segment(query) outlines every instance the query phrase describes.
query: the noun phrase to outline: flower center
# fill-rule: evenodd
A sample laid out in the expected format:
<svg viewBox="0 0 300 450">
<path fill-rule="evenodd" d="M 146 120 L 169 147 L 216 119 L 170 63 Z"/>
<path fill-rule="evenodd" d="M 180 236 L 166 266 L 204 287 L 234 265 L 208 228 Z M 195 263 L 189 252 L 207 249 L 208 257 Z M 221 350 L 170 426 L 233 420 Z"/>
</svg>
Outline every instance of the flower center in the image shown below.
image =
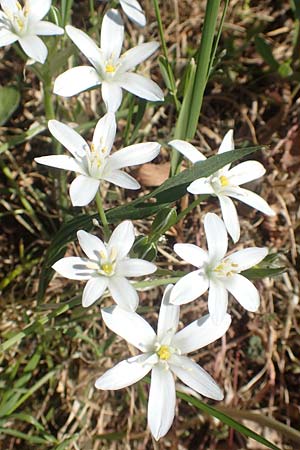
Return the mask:
<svg viewBox="0 0 300 450">
<path fill-rule="evenodd" d="M 115 73 L 116 69 L 116 66 L 110 63 L 107 63 L 105 69 L 106 73 Z"/>
<path fill-rule="evenodd" d="M 226 258 L 213 269 L 213 271 L 217 276 L 222 278 L 227 277 L 229 277 L 237 273 L 239 273 L 238 267 L 239 267 L 237 263 L 235 263 L 231 262 L 229 258 Z"/>
<path fill-rule="evenodd" d="M 115 271 L 117 255 L 117 252 L 115 248 L 112 248 L 109 253 L 110 254 L 106 254 L 104 251 L 100 252 L 100 257 L 98 273 L 105 276 L 109 277 L 113 275 L 114 275 Z"/>
<path fill-rule="evenodd" d="M 220 182 L 222 187 L 225 187 L 229 185 L 229 181 L 227 177 L 223 175 L 222 174 L 219 178 Z"/>
<path fill-rule="evenodd" d="M 157 354 L 161 360 L 169 360 L 172 354 L 170 348 L 166 345 L 161 345 L 157 351 Z"/>
<path fill-rule="evenodd" d="M 112 263 L 110 262 L 106 263 L 105 263 L 101 265 L 101 269 L 105 274 L 109 276 L 112 275 L 113 271 L 114 271 L 114 267 Z"/>
<path fill-rule="evenodd" d="M 10 17 L 11 22 L 14 29 L 17 34 L 22 34 L 26 31 L 27 21 L 27 17 L 29 13 L 28 5 L 26 1 L 25 0 L 24 8 L 17 0 L 16 5 L 18 9 L 18 12 L 14 12 Z"/>
</svg>

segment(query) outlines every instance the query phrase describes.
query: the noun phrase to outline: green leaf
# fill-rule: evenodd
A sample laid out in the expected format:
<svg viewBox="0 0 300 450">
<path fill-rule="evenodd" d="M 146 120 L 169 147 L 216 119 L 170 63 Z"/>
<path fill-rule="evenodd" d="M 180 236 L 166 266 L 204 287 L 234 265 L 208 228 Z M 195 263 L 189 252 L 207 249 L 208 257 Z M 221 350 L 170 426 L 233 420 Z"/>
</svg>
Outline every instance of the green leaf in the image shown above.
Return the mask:
<svg viewBox="0 0 300 450">
<path fill-rule="evenodd" d="M 273 55 L 272 50 L 270 46 L 267 42 L 266 40 L 259 36 L 255 36 L 255 46 L 257 51 L 261 56 L 266 63 L 270 66 L 272 70 L 276 71 L 278 69 L 279 65 L 279 64 L 275 59 Z"/>
<path fill-rule="evenodd" d="M 9 119 L 18 107 L 20 102 L 20 92 L 15 87 L 9 86 L 0 87 L 0 126 L 4 125 Z"/>
<path fill-rule="evenodd" d="M 245 436 L 253 439 L 257 442 L 264 445 L 268 448 L 274 450 L 280 450 L 280 448 L 247 427 L 241 424 L 229 416 L 225 414 L 195 398 L 181 392 L 177 392 L 177 396 L 182 399 L 191 404 L 205 413 L 218 419 L 222 422 Z"/>
<path fill-rule="evenodd" d="M 279 275 L 283 273 L 287 270 L 285 267 L 279 267 L 277 268 L 252 268 L 241 272 L 241 274 L 251 280 L 252 279 L 261 279 L 267 277 L 274 277 Z"/>
<path fill-rule="evenodd" d="M 290 61 L 285 61 L 287 62 L 283 62 L 278 68 L 278 72 L 279 74 L 282 78 L 286 78 L 292 75 L 293 75 L 293 69 L 292 69 Z"/>
<path fill-rule="evenodd" d="M 150 232 L 149 239 L 152 243 L 158 240 L 160 236 L 164 234 L 167 230 L 177 222 L 177 217 L 176 208 L 174 208 L 166 207 L 159 211 L 156 216 L 152 224 Z"/>
</svg>

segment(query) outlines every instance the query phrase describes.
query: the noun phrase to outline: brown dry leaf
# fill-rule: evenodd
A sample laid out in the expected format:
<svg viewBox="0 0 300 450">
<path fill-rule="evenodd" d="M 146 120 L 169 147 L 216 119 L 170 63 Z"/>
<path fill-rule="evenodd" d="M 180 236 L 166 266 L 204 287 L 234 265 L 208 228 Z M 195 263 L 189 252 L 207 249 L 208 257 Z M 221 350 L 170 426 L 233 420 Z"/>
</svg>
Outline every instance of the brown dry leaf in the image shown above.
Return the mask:
<svg viewBox="0 0 300 450">
<path fill-rule="evenodd" d="M 136 172 L 136 178 L 140 183 L 142 185 L 148 187 L 155 187 L 159 186 L 169 177 L 170 167 L 170 162 L 160 164 L 156 164 L 150 163 L 142 165 Z"/>
<path fill-rule="evenodd" d="M 289 131 L 286 138 L 284 145 L 284 153 L 282 159 L 282 163 L 283 169 L 290 169 L 295 170 L 299 169 L 300 163 L 300 130 L 298 125 L 294 125 Z"/>
</svg>

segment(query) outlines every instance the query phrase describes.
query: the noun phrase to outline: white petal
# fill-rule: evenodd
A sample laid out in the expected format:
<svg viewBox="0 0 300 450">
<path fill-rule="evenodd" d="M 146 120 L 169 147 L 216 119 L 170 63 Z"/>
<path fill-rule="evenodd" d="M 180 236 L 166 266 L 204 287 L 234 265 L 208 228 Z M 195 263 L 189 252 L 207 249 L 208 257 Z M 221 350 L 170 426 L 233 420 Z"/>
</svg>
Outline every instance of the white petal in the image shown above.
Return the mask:
<svg viewBox="0 0 300 450">
<path fill-rule="evenodd" d="M 276 214 L 275 213 L 265 200 L 263 198 L 251 191 L 243 188 L 234 188 L 236 189 L 231 188 L 228 195 L 239 200 L 256 209 L 262 212 L 267 215 L 273 216 Z"/>
<path fill-rule="evenodd" d="M 89 260 L 85 258 L 75 257 L 65 257 L 56 262 L 52 267 L 52 268 L 62 276 L 74 280 L 89 280 L 95 271 L 90 269 L 88 267 Z"/>
<path fill-rule="evenodd" d="M 142 317 L 135 313 L 130 311 L 127 311 L 118 306 L 115 306 L 101 309 L 102 317 L 108 328 L 124 339 L 129 343 L 143 352 L 147 352 L 155 343 L 156 335 L 152 327 Z"/>
<path fill-rule="evenodd" d="M 206 371 L 193 361 L 187 357 L 183 356 L 176 356 L 176 359 L 172 357 L 170 361 L 170 365 L 171 369 L 181 381 L 194 390 L 204 396 L 217 400 L 222 400 L 224 396 L 221 390 L 217 384 L 213 379 Z"/>
<path fill-rule="evenodd" d="M 102 91 L 101 89 L 103 101 L 105 102 L 106 108 L 108 112 L 114 113 L 117 111 L 121 104 L 122 100 L 122 90 L 118 83 L 110 82 L 111 83 L 105 82 L 103 82 L 102 85 Z"/>
<path fill-rule="evenodd" d="M 133 224 L 130 220 L 126 220 L 119 224 L 114 230 L 110 238 L 108 245 L 108 249 L 114 249 L 117 253 L 117 259 L 120 260 L 127 256 L 133 245 L 135 238 L 135 233 Z"/>
<path fill-rule="evenodd" d="M 125 167 L 139 165 L 151 161 L 159 154 L 160 148 L 160 144 L 153 142 L 146 143 L 141 143 L 132 145 L 124 148 L 114 153 L 109 159 L 108 165 L 110 170 L 120 169 Z"/>
<path fill-rule="evenodd" d="M 97 300 L 102 296 L 108 284 L 107 279 L 106 277 L 96 276 L 92 278 L 91 278 L 86 285 L 83 292 L 82 302 L 82 306 L 84 307 L 88 307 L 90 306 Z"/>
<path fill-rule="evenodd" d="M 28 7 L 29 11 L 29 16 L 31 20 L 37 21 L 41 20 L 48 12 L 50 8 L 51 4 L 51 0 L 42 0 L 44 1 L 38 0 L 27 0 Z"/>
<path fill-rule="evenodd" d="M 220 203 L 223 218 L 226 228 L 234 243 L 238 242 L 240 235 L 240 226 L 238 217 L 236 209 L 234 204 L 232 200 L 227 196 L 223 195 L 218 196 Z"/>
<path fill-rule="evenodd" d="M 120 261 L 117 265 L 116 272 L 120 275 L 126 277 L 137 277 L 146 275 L 154 273 L 158 268 L 152 263 L 141 259 L 127 258 Z"/>
<path fill-rule="evenodd" d="M 155 52 L 160 45 L 156 42 L 147 42 L 149 43 L 144 43 L 132 48 L 123 54 L 120 59 L 120 67 L 116 73 L 120 74 L 132 69 L 141 62 L 148 58 L 151 54 Z"/>
<path fill-rule="evenodd" d="M 204 220 L 204 226 L 206 237 L 209 255 L 209 260 L 211 263 L 220 261 L 225 255 L 227 251 L 228 243 L 228 238 L 226 229 L 224 223 L 216 214 L 212 213 L 206 213 Z"/>
<path fill-rule="evenodd" d="M 0 3 L 1 7 L 4 11 L 5 13 L 9 15 L 11 13 L 16 13 L 18 12 L 18 8 L 16 0 L 1 0 Z"/>
<path fill-rule="evenodd" d="M 85 206 L 89 204 L 94 198 L 96 194 L 100 184 L 99 180 L 94 179 L 83 175 L 80 175 L 74 179 L 70 186 L 70 195 L 71 201 L 73 206 Z"/>
<path fill-rule="evenodd" d="M 119 363 L 114 367 L 105 372 L 101 377 L 96 380 L 95 385 L 96 389 L 107 390 L 115 390 L 123 388 L 131 385 L 142 379 L 147 373 L 151 370 L 152 366 L 148 364 L 143 364 L 144 359 L 144 355 L 139 355 L 138 357 L 134 357 L 126 360 Z"/>
<path fill-rule="evenodd" d="M 77 172 L 78 173 L 84 174 L 84 170 L 82 168 L 79 164 L 73 157 L 65 155 L 48 155 L 50 156 L 46 156 L 35 158 L 35 160 L 37 163 L 60 169 L 68 170 Z"/>
<path fill-rule="evenodd" d="M 179 305 L 185 304 L 189 302 L 194 300 L 203 294 L 208 289 L 209 283 L 207 277 L 204 273 L 198 270 L 183 276 L 175 285 L 172 291 L 170 300 L 172 304 Z"/>
<path fill-rule="evenodd" d="M 46 21 L 40 21 L 38 22 L 33 24 L 31 28 L 31 30 L 34 34 L 41 35 L 60 35 L 64 34 L 64 29 L 50 22 Z"/>
<path fill-rule="evenodd" d="M 70 25 L 66 25 L 66 32 L 70 38 L 83 54 L 91 63 L 99 73 L 101 73 L 102 67 L 103 57 L 102 53 L 100 49 L 92 39 L 85 33 L 81 30 L 74 27 Z"/>
<path fill-rule="evenodd" d="M 10 31 L 5 29 L 1 29 L 3 30 L 0 30 L 0 47 L 4 46 L 9 45 L 17 41 L 19 38 L 17 35 Z"/>
<path fill-rule="evenodd" d="M 101 80 L 97 72 L 93 67 L 85 66 L 79 66 L 68 70 L 57 77 L 54 84 L 53 92 L 58 95 L 69 97 L 77 94 L 90 88 L 97 86 L 101 84 Z"/>
<path fill-rule="evenodd" d="M 105 153 L 108 154 L 110 151 L 113 145 L 116 133 L 116 121 L 114 113 L 107 113 L 97 122 L 96 127 L 94 131 L 93 138 L 93 143 L 97 149 L 99 146 L 101 149 L 105 149 Z"/>
<path fill-rule="evenodd" d="M 54 137 L 76 158 L 80 160 L 86 155 L 86 151 L 88 147 L 87 143 L 75 130 L 68 126 L 56 120 L 50 120 L 48 123 L 49 130 Z"/>
<path fill-rule="evenodd" d="M 138 189 L 141 187 L 139 183 L 131 176 L 125 172 L 124 172 L 120 170 L 113 170 L 107 174 L 103 174 L 102 178 L 106 181 L 116 185 L 125 189 L 129 189 L 134 190 Z"/>
<path fill-rule="evenodd" d="M 238 264 L 238 270 L 241 271 L 246 270 L 254 266 L 259 263 L 265 258 L 268 253 L 268 248 L 263 248 L 254 247 L 252 248 L 247 248 L 236 252 L 230 255 L 228 258 L 232 263 Z"/>
<path fill-rule="evenodd" d="M 215 192 L 210 182 L 210 178 L 199 178 L 191 183 L 187 188 L 187 191 L 193 194 L 215 194 Z"/>
<path fill-rule="evenodd" d="M 136 290 L 125 277 L 114 275 L 108 279 L 108 286 L 111 295 L 115 302 L 122 308 L 128 311 L 133 312 L 135 311 L 137 307 L 139 302 L 139 298 Z"/>
<path fill-rule="evenodd" d="M 251 181 L 259 178 L 264 175 L 266 171 L 263 165 L 256 161 L 246 161 L 239 164 L 234 167 L 228 171 L 227 176 L 231 185 L 237 186 Z"/>
<path fill-rule="evenodd" d="M 196 267 L 201 268 L 208 262 L 208 253 L 199 247 L 193 244 L 184 243 L 174 244 L 174 250 L 183 260 Z"/>
<path fill-rule="evenodd" d="M 158 341 L 166 345 L 170 345 L 170 343 L 178 327 L 180 307 L 170 303 L 170 295 L 174 285 L 169 284 L 166 288 L 162 300 L 158 319 L 157 332 L 157 337 Z"/>
<path fill-rule="evenodd" d="M 176 139 L 169 142 L 168 144 L 182 154 L 189 160 L 193 163 L 200 161 L 206 160 L 206 157 L 191 144 L 185 141 Z"/>
<path fill-rule="evenodd" d="M 184 354 L 189 353 L 202 348 L 208 345 L 221 337 L 225 334 L 229 327 L 231 323 L 231 316 L 228 314 L 226 314 L 223 321 L 218 325 L 213 322 L 210 315 L 206 315 L 200 319 L 193 322 L 178 332 L 174 337 L 171 344 L 180 349 L 181 353 Z"/>
<path fill-rule="evenodd" d="M 175 415 L 176 397 L 175 383 L 174 378 L 171 372 L 160 365 L 155 365 L 152 370 L 148 406 L 148 425 L 155 440 L 158 440 L 168 432 L 172 424 Z"/>
<path fill-rule="evenodd" d="M 98 261 L 100 257 L 100 252 L 104 252 L 106 255 L 106 248 L 102 240 L 95 236 L 83 230 L 78 230 L 77 235 L 80 246 L 89 259 L 93 260 L 94 261 Z"/>
<path fill-rule="evenodd" d="M 144 77 L 135 73 L 124 73 L 121 78 L 119 82 L 121 87 L 135 95 L 144 99 L 151 101 L 164 101 L 164 96 L 162 91 L 158 85 L 150 79 Z"/>
<path fill-rule="evenodd" d="M 228 277 L 224 282 L 224 284 L 229 291 L 244 308 L 249 311 L 255 312 L 258 310 L 260 302 L 259 293 L 255 286 L 245 277 L 238 274 L 236 274 L 231 277 Z"/>
<path fill-rule="evenodd" d="M 24 51 L 29 57 L 42 64 L 44 63 L 47 57 L 48 51 L 46 46 L 41 39 L 37 36 L 32 36 L 28 35 L 30 36 L 24 36 L 19 38 L 19 42 L 21 46 Z"/>
<path fill-rule="evenodd" d="M 234 130 L 229 130 L 225 135 L 223 139 L 219 148 L 218 153 L 219 154 L 229 151 L 234 150 L 235 146 L 234 148 L 233 131 Z"/>
<path fill-rule="evenodd" d="M 134 22 L 138 25 L 142 27 L 144 27 L 146 23 L 146 20 L 145 15 L 138 1 L 136 0 L 120 0 L 120 3 L 123 10 L 126 15 Z"/>
<path fill-rule="evenodd" d="M 116 9 L 110 9 L 105 15 L 102 22 L 101 31 L 101 49 L 105 55 L 105 59 L 113 58 L 115 60 L 119 57 L 122 48 L 124 37 L 124 29 L 123 22 L 120 15 Z"/>
<path fill-rule="evenodd" d="M 226 284 L 217 280 L 210 280 L 210 286 L 208 296 L 208 308 L 211 318 L 215 325 L 220 326 L 224 319 L 226 314 L 228 303 L 228 293 L 224 285 Z"/>
</svg>

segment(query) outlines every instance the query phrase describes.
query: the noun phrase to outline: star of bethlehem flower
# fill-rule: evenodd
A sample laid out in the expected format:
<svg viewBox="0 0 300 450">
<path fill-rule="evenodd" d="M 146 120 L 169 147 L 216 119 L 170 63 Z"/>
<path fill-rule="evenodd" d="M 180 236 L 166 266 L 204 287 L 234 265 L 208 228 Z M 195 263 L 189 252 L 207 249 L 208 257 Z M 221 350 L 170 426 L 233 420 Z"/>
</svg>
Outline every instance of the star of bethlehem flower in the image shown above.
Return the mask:
<svg viewBox="0 0 300 450">
<path fill-rule="evenodd" d="M 147 58 L 157 49 L 159 44 L 155 42 L 144 43 L 127 51 L 121 56 L 120 55 L 123 43 L 124 33 L 124 28 L 123 23 L 118 11 L 111 9 L 105 15 L 102 23 L 101 32 L 101 48 L 99 48 L 89 36 L 82 31 L 71 26 L 67 26 L 66 29 L 68 35 L 74 43 L 87 58 L 94 67 L 86 66 L 81 66 L 70 69 L 62 74 L 55 80 L 53 93 L 67 97 L 77 94 L 87 89 L 101 85 L 102 97 L 106 105 L 107 111 L 116 112 L 120 105 L 122 100 L 122 88 L 133 94 L 150 101 L 163 101 L 163 93 L 157 84 L 151 80 L 140 75 L 132 72 L 136 65 L 143 61 Z"/>
<path fill-rule="evenodd" d="M 1 0 L 0 3 L 2 10 L 0 13 L 0 47 L 11 44 L 18 41 L 24 51 L 30 58 L 43 64 L 46 60 L 48 51 L 46 46 L 43 42 L 37 35 L 59 35 L 64 33 L 63 29 L 52 23 L 40 20 L 49 12 L 51 4 L 51 0 L 25 0 L 23 4 L 16 0 Z"/>
<path fill-rule="evenodd" d="M 179 319 L 179 306 L 170 304 L 170 295 L 172 291 L 172 285 L 168 285 L 164 293 L 158 319 L 157 334 L 153 329 L 142 317 L 135 313 L 125 311 L 118 307 L 106 308 L 102 310 L 102 316 L 104 321 L 109 328 L 143 353 L 121 362 L 103 374 L 95 383 L 96 388 L 104 390 L 108 389 L 114 390 L 126 387 L 140 380 L 152 370 L 148 407 L 148 424 L 152 434 L 156 440 L 164 436 L 172 425 L 175 413 L 176 396 L 174 375 L 193 390 L 204 396 L 217 400 L 223 400 L 223 393 L 211 376 L 201 367 L 185 355 L 198 349 L 202 348 L 218 339 L 225 334 L 231 323 L 230 315 L 226 314 L 222 322 L 217 326 L 213 323 L 209 315 L 193 322 L 178 332 L 177 331 Z"/>
<path fill-rule="evenodd" d="M 141 259 L 129 258 L 128 255 L 133 245 L 135 238 L 134 228 L 132 222 L 128 220 L 118 225 L 113 232 L 108 243 L 103 242 L 101 239 L 80 229 L 77 233 L 80 246 L 87 257 L 66 257 L 59 260 L 52 266 L 54 270 L 64 277 L 75 280 L 88 280 L 83 292 L 82 303 L 83 307 L 89 307 L 101 297 L 107 288 L 112 298 L 121 307 L 128 310 L 134 311 L 137 307 L 139 299 L 137 292 L 127 279 L 127 277 L 137 277 L 151 274 L 157 270 L 156 266 L 152 263 Z"/>
<path fill-rule="evenodd" d="M 124 12 L 128 17 L 129 19 L 139 26 L 144 27 L 146 24 L 146 20 L 145 15 L 140 4 L 137 0 L 119 0 L 121 6 Z M 105 0 L 101 0 L 99 1 L 103 1 Z"/>
<path fill-rule="evenodd" d="M 240 187 L 239 185 L 252 181 L 264 175 L 265 169 L 262 164 L 256 161 L 247 161 L 237 165 L 230 169 L 230 163 L 210 176 L 197 179 L 190 184 L 187 189 L 191 194 L 210 194 L 218 197 L 220 203 L 223 219 L 228 232 L 234 242 L 238 242 L 240 235 L 240 227 L 237 212 L 234 204 L 230 197 L 231 197 L 243 202 L 267 215 L 274 216 L 275 212 L 270 207 L 265 200 L 258 195 L 249 190 Z M 181 140 L 174 140 L 168 143 L 193 163 L 204 160 L 207 158 L 191 144 Z M 225 136 L 219 148 L 218 154 L 220 154 L 234 149 L 233 130 L 229 130 Z"/>
<path fill-rule="evenodd" d="M 135 144 L 122 149 L 110 155 L 116 132 L 116 126 L 115 115 L 112 113 L 108 113 L 98 121 L 95 129 L 92 142 L 90 146 L 77 132 L 68 126 L 56 120 L 50 120 L 48 124 L 50 132 L 64 146 L 68 149 L 72 156 L 62 155 L 52 155 L 35 158 L 36 162 L 52 167 L 66 170 L 75 171 L 78 175 L 73 181 L 70 186 L 70 193 L 71 201 L 74 206 L 84 206 L 89 204 L 95 196 L 99 188 L 101 180 L 109 182 L 126 189 L 139 189 L 140 185 L 133 177 L 120 169 L 128 166 L 132 166 L 145 163 L 154 159 L 158 154 L 160 149 L 160 145 L 154 142 Z"/>
<path fill-rule="evenodd" d="M 267 248 L 262 248 L 254 247 L 241 250 L 226 256 L 228 241 L 226 229 L 224 223 L 216 214 L 208 213 L 204 219 L 204 226 L 207 242 L 208 250 L 207 252 L 195 245 L 191 244 L 175 244 L 174 251 L 184 260 L 198 269 L 182 277 L 176 284 L 171 295 L 171 303 L 181 305 L 192 301 L 203 294 L 209 289 L 208 296 L 208 309 L 212 319 L 215 324 L 220 324 L 226 314 L 228 302 L 228 290 L 235 298 L 246 310 L 254 312 L 258 309 L 260 302 L 259 292 L 256 288 L 247 278 L 239 273 L 254 266 L 264 259 L 268 252 Z"/>
</svg>

